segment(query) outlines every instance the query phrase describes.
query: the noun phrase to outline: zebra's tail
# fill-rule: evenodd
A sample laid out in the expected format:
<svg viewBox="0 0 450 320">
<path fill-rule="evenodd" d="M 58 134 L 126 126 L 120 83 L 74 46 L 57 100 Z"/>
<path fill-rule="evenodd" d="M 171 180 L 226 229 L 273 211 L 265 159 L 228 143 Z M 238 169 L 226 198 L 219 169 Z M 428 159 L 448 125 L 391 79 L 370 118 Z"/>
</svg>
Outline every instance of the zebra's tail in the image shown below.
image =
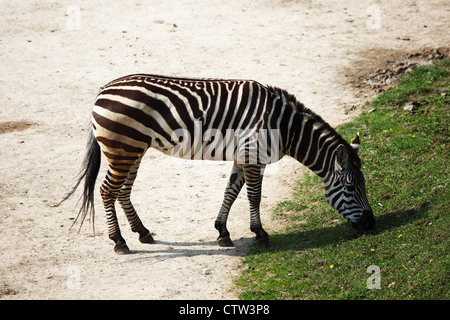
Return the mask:
<svg viewBox="0 0 450 320">
<path fill-rule="evenodd" d="M 94 191 L 96 179 L 99 172 L 101 161 L 101 152 L 100 147 L 91 129 L 89 136 L 86 153 L 81 170 L 78 177 L 78 180 L 73 188 L 57 206 L 72 196 L 84 179 L 84 189 L 79 201 L 82 199 L 81 207 L 77 215 L 72 224 L 71 228 L 81 216 L 81 221 L 79 229 L 79 232 L 88 213 L 91 221 L 92 221 L 93 231 L 95 234 L 94 217 L 95 212 L 94 207 Z"/>
</svg>

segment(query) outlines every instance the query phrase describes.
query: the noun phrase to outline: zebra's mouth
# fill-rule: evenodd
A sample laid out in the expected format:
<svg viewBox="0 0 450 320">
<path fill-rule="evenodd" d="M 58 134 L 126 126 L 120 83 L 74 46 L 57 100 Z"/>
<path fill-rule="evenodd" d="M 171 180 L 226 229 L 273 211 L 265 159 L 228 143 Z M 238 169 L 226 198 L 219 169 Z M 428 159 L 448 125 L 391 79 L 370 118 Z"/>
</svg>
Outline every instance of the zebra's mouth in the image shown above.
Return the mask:
<svg viewBox="0 0 450 320">
<path fill-rule="evenodd" d="M 351 222 L 353 228 L 360 230 L 367 231 L 373 228 L 375 224 L 375 220 L 372 211 L 368 210 L 364 210 L 361 216 L 357 221 L 353 222 Z"/>
</svg>

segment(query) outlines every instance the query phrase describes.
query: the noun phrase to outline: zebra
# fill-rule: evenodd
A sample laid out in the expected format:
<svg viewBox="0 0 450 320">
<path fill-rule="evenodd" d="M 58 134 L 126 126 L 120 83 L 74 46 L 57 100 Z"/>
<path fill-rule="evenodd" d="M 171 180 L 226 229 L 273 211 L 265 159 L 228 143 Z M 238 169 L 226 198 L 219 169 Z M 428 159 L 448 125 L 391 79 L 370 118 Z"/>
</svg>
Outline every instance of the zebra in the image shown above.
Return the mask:
<svg viewBox="0 0 450 320">
<path fill-rule="evenodd" d="M 153 243 L 154 239 L 137 214 L 130 200 L 131 191 L 142 159 L 147 149 L 154 148 L 168 155 L 190 159 L 234 161 L 225 190 L 223 201 L 214 225 L 219 233 L 217 240 L 219 246 L 225 247 L 234 246 L 226 225 L 231 206 L 245 183 L 250 207 L 250 230 L 256 235 L 255 242 L 262 246 L 269 246 L 269 236 L 262 226 L 260 217 L 261 188 L 265 165 L 279 161 L 284 156 L 291 156 L 305 165 L 322 179 L 327 202 L 357 229 L 368 230 L 374 226 L 375 221 L 371 207 L 366 197 L 365 182 L 358 153 L 360 145 L 359 134 L 350 144 L 337 133 L 329 124 L 286 91 L 277 87 L 263 85 L 256 81 L 245 80 L 170 77 L 149 74 L 132 74 L 112 81 L 101 88 L 93 106 L 86 154 L 77 183 L 63 201 L 72 195 L 84 179 L 81 208 L 74 222 L 81 216 L 81 226 L 88 213 L 94 220 L 94 186 L 100 169 L 101 153 L 105 156 L 109 166 L 100 190 L 107 219 L 109 237 L 114 243 L 114 251 L 119 254 L 131 253 L 120 231 L 115 208 L 116 199 L 124 211 L 133 232 L 137 232 L 141 243 Z M 202 132 L 214 132 L 205 138 Z"/>
</svg>

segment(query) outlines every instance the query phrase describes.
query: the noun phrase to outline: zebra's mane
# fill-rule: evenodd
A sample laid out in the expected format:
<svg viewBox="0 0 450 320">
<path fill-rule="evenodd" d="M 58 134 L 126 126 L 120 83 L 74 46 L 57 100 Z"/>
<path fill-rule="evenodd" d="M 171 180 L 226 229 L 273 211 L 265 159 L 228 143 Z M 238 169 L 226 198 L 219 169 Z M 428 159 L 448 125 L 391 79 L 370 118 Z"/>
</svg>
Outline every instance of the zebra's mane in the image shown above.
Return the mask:
<svg viewBox="0 0 450 320">
<path fill-rule="evenodd" d="M 304 104 L 297 100 L 296 97 L 285 90 L 277 87 L 273 87 L 269 86 L 268 89 L 274 94 L 279 97 L 282 97 L 282 99 L 287 101 L 287 106 L 291 108 L 295 112 L 303 114 L 301 115 L 306 115 L 314 121 L 321 124 L 319 130 L 323 131 L 327 131 L 334 135 L 338 141 L 338 143 L 344 145 L 348 152 L 349 158 L 356 167 L 361 168 L 361 161 L 356 151 L 342 136 L 337 133 L 335 129 L 328 124 L 322 117 L 318 115 L 310 109 L 304 106 Z"/>
</svg>

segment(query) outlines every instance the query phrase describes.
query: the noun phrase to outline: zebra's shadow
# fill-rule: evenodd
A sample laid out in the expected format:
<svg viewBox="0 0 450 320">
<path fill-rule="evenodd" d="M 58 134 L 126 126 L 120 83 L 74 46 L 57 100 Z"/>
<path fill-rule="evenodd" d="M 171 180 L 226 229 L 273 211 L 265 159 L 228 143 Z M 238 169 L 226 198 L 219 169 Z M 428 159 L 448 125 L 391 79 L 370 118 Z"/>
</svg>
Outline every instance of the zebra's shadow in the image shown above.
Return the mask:
<svg viewBox="0 0 450 320">
<path fill-rule="evenodd" d="M 271 251 L 281 251 L 296 250 L 300 251 L 313 248 L 317 248 L 334 244 L 342 243 L 360 237 L 364 235 L 368 236 L 381 234 L 392 229 L 406 225 L 420 219 L 427 217 L 430 203 L 428 202 L 414 208 L 389 212 L 375 217 L 376 221 L 374 229 L 367 231 L 362 231 L 353 229 L 348 222 L 344 222 L 338 225 L 322 227 L 310 230 L 301 230 L 277 233 L 270 236 L 271 240 Z M 262 249 L 258 249 L 249 251 L 249 255 L 260 253 Z"/>
<path fill-rule="evenodd" d="M 242 257 L 246 256 L 249 250 L 254 245 L 254 237 L 249 237 L 233 240 L 234 246 L 225 248 L 218 245 L 216 241 L 187 241 L 181 242 L 157 240 L 153 244 L 149 244 L 147 249 L 131 250 L 130 256 L 131 258 L 121 263 L 144 262 L 150 262 L 152 264 L 171 259 L 183 257 L 210 256 L 223 256 Z"/>
<path fill-rule="evenodd" d="M 368 235 L 372 234 L 375 235 L 394 228 L 410 223 L 427 215 L 429 202 L 417 208 L 386 213 L 377 217 L 377 224 L 373 230 L 366 232 L 355 231 L 346 223 L 330 227 L 321 227 L 313 230 L 305 231 L 291 231 L 287 233 L 277 233 L 270 235 L 271 245 L 269 249 L 262 249 L 254 245 L 254 237 L 250 237 L 233 240 L 234 247 L 226 248 L 220 247 L 216 241 L 192 241 L 177 242 L 172 241 L 156 240 L 154 244 L 148 245 L 148 249 L 135 250 L 131 250 L 130 258 L 120 263 L 145 262 L 153 264 L 167 260 L 181 257 L 212 256 L 218 256 L 243 257 L 257 253 L 265 250 L 269 251 L 302 250 L 324 246 L 334 243 L 341 243 L 358 237 L 364 234 Z M 250 250 L 255 247 L 257 250 Z"/>
</svg>

